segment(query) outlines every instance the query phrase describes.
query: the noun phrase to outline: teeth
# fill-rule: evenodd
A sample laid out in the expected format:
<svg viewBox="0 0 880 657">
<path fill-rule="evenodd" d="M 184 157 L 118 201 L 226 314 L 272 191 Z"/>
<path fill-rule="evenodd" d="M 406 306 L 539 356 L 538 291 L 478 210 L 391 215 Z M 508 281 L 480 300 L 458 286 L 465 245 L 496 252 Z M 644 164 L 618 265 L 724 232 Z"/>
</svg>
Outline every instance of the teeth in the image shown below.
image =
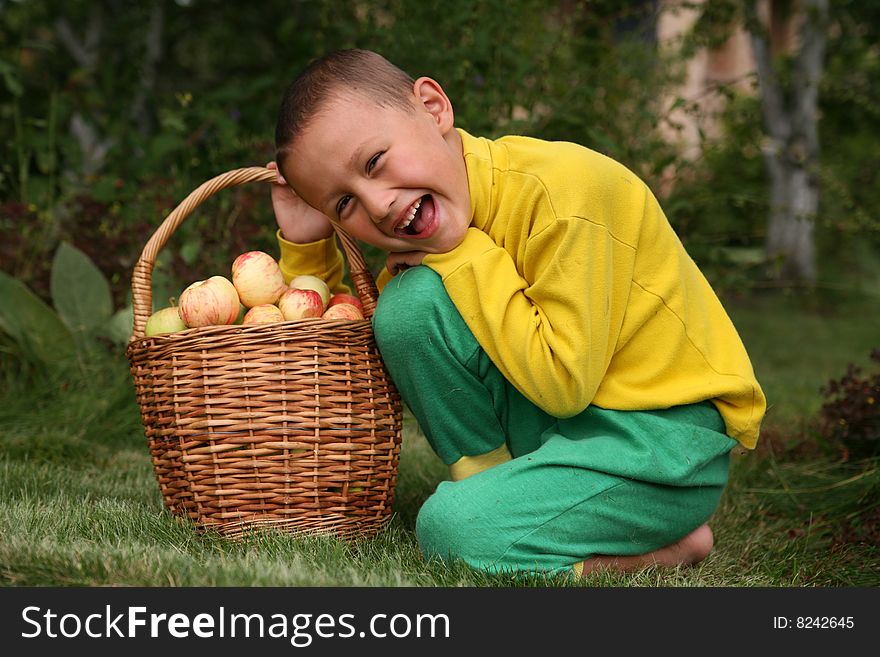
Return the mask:
<svg viewBox="0 0 880 657">
<path fill-rule="evenodd" d="M 409 214 L 400 225 L 398 229 L 403 229 L 407 228 L 414 219 L 415 215 L 416 215 L 421 203 L 421 198 L 419 198 L 414 204 L 411 208 Z"/>
</svg>

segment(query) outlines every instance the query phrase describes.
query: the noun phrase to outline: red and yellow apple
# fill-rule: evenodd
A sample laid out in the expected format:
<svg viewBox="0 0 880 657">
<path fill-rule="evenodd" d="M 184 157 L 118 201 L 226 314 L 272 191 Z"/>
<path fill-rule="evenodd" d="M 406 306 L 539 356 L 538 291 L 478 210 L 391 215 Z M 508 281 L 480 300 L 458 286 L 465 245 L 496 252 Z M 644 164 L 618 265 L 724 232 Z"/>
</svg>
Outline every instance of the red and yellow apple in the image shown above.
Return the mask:
<svg viewBox="0 0 880 657">
<path fill-rule="evenodd" d="M 312 275 L 298 275 L 291 280 L 289 287 L 292 289 L 309 289 L 317 291 L 320 295 L 322 299 L 322 306 L 326 307 L 331 297 L 331 293 L 327 283 L 320 278 Z"/>
<path fill-rule="evenodd" d="M 307 318 L 321 317 L 324 310 L 324 306 L 322 298 L 319 292 L 313 289 L 295 288 L 290 288 L 284 292 L 278 300 L 277 305 L 281 312 L 285 320 L 293 320 Z"/>
<path fill-rule="evenodd" d="M 240 303 L 238 294 L 232 282 L 223 276 L 213 276 L 205 280 L 197 281 L 189 285 L 180 295 L 178 305 L 179 316 L 188 327 L 202 327 L 214 325 L 225 325 L 234 323 L 239 313 Z"/>
<path fill-rule="evenodd" d="M 287 288 L 280 268 L 276 260 L 270 254 L 260 251 L 249 251 L 237 256 L 232 265 L 232 282 L 243 304 L 249 308 L 263 304 L 274 304 Z"/>
<path fill-rule="evenodd" d="M 246 312 L 242 321 L 242 325 L 265 324 L 280 322 L 284 321 L 284 317 L 282 312 L 275 304 L 260 304 L 251 308 Z"/>
<path fill-rule="evenodd" d="M 327 304 L 327 309 L 341 303 L 347 303 L 353 305 L 362 311 L 363 311 L 363 306 L 361 300 L 356 296 L 346 293 L 336 293 L 331 295 L 329 302 Z"/>
<path fill-rule="evenodd" d="M 177 332 L 188 328 L 179 315 L 177 307 L 171 306 L 155 311 L 147 320 L 144 333 L 146 337 Z"/>
<path fill-rule="evenodd" d="M 322 316 L 325 319 L 361 320 L 365 318 L 360 310 L 360 309 L 352 304 L 346 303 L 337 303 L 337 304 L 327 309 Z"/>
</svg>

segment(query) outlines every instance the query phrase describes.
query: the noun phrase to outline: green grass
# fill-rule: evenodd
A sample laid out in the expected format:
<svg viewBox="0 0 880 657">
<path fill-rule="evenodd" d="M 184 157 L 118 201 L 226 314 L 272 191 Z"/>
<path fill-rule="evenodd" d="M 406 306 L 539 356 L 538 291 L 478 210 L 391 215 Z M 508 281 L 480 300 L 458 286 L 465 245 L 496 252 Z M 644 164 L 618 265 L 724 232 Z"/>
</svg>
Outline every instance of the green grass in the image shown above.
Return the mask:
<svg viewBox="0 0 880 657">
<path fill-rule="evenodd" d="M 784 450 L 767 449 L 735 455 L 730 485 L 712 522 L 717 549 L 698 567 L 669 570 L 650 568 L 630 575 L 599 573 L 578 582 L 568 578 L 514 577 L 474 572 L 460 564 L 423 561 L 413 531 L 418 508 L 446 473 L 409 417 L 405 429 L 394 515 L 388 529 L 375 539 L 351 544 L 330 538 L 295 538 L 279 533 L 254 534 L 238 542 L 195 531 L 166 512 L 154 478 L 126 365 L 119 359 L 72 381 L 42 380 L 7 387 L 0 397 L 0 584 L 8 586 L 562 586 L 880 586 L 880 477 L 876 461 L 844 462 L 815 449 L 809 457 Z M 818 313 L 791 300 L 767 298 L 730 308 L 772 404 L 766 425 L 790 443 L 809 440 L 808 420 L 821 404 L 818 389 L 831 376 L 839 376 L 849 361 L 863 361 L 878 339 L 876 314 Z"/>
<path fill-rule="evenodd" d="M 880 297 L 857 297 L 834 301 L 820 298 L 809 299 L 777 293 L 752 298 L 748 301 L 729 305 L 728 310 L 752 358 L 755 371 L 768 399 L 767 424 L 803 427 L 803 423 L 816 414 L 821 404 L 819 388 L 831 379 L 842 377 L 848 362 L 866 365 L 872 348 L 880 347 Z"/>
</svg>

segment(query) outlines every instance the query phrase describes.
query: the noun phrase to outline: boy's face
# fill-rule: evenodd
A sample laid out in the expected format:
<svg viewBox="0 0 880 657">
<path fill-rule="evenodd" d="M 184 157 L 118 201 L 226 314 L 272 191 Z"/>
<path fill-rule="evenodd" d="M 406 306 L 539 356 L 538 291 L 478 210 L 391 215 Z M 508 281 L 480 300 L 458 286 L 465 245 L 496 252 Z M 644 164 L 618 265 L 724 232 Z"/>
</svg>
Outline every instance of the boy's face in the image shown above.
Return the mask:
<svg viewBox="0 0 880 657">
<path fill-rule="evenodd" d="M 454 129 L 451 105 L 437 83 L 421 77 L 416 83 L 412 99 L 413 111 L 380 106 L 356 93 L 332 99 L 294 143 L 294 149 L 285 163 L 283 174 L 294 189 L 306 202 L 340 224 L 349 235 L 387 251 L 441 253 L 449 251 L 462 241 L 471 220 L 470 199 L 460 137 Z"/>
</svg>

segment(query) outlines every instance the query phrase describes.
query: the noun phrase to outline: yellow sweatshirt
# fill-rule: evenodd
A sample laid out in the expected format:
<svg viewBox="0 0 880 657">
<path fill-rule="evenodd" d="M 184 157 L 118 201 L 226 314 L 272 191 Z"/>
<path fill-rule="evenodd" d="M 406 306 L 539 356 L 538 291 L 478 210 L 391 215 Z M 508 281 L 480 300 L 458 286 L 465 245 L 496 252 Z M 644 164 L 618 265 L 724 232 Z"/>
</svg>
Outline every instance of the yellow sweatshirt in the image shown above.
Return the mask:
<svg viewBox="0 0 880 657">
<path fill-rule="evenodd" d="M 520 137 L 476 138 L 460 130 L 471 198 L 472 221 L 462 244 L 444 254 L 428 254 L 422 262 L 441 275 L 446 290 L 481 346 L 506 378 L 526 397 L 550 414 L 560 417 L 574 416 L 591 404 L 616 410 L 649 410 L 712 399 L 724 419 L 729 435 L 748 448 L 755 447 L 766 402 L 742 342 L 716 295 L 683 247 L 648 187 L 623 165 L 579 145 Z M 320 242 L 308 247 L 325 259 L 324 268 L 333 269 L 334 255 Z M 281 240 L 282 268 L 290 271 L 292 245 Z"/>
</svg>

